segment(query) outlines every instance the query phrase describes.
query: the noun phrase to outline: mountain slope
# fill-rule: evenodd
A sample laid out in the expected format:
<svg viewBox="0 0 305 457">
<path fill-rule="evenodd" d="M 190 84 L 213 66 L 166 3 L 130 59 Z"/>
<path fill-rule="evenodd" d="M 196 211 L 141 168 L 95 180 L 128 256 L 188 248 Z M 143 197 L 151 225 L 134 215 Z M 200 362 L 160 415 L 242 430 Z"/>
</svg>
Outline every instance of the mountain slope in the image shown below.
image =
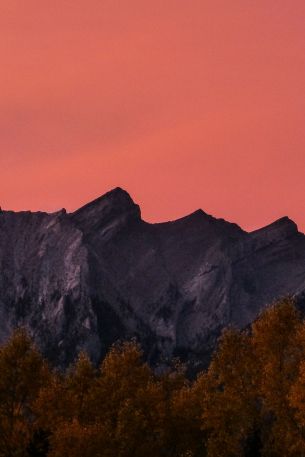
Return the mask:
<svg viewBox="0 0 305 457">
<path fill-rule="evenodd" d="M 296 224 L 287 218 L 283 218 L 264 228 L 251 233 L 246 232 L 236 225 L 210 216 L 200 210 L 176 221 L 150 225 L 141 219 L 140 210 L 124 190 L 117 188 L 71 214 L 63 210 L 54 214 L 0 211 L 0 340 L 5 340 L 16 325 L 25 325 L 48 356 L 59 364 L 67 364 L 81 348 L 87 350 L 96 361 L 100 359 L 114 341 L 135 336 L 141 341 L 149 359 L 156 362 L 176 354 L 182 355 L 194 361 L 204 359 L 213 346 L 221 328 L 230 324 L 243 328 L 254 319 L 265 304 L 284 294 L 302 294 L 305 289 L 305 236 L 298 232 Z"/>
</svg>

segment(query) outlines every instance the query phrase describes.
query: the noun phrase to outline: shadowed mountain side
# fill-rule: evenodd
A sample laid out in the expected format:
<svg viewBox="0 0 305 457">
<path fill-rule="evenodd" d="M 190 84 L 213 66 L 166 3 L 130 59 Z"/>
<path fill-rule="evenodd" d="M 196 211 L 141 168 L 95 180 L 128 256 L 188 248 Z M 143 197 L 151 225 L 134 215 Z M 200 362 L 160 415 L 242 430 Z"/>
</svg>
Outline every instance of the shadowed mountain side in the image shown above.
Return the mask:
<svg viewBox="0 0 305 457">
<path fill-rule="evenodd" d="M 81 348 L 87 350 L 95 361 L 101 359 L 111 344 L 118 339 L 137 337 L 142 344 L 150 361 L 156 363 L 174 355 L 181 355 L 194 363 L 205 360 L 213 347 L 220 330 L 229 324 L 246 327 L 266 304 L 285 294 L 296 294 L 302 297 L 305 292 L 305 236 L 298 232 L 296 224 L 285 217 L 262 229 L 248 234 L 236 225 L 213 217 L 200 210 L 179 220 L 157 224 L 150 224 L 142 220 L 139 207 L 124 190 L 117 188 L 69 215 L 64 209 L 54 214 L 4 211 L 0 212 L 0 337 L 3 342 L 16 325 L 25 325 L 46 354 L 58 364 L 67 365 Z"/>
</svg>

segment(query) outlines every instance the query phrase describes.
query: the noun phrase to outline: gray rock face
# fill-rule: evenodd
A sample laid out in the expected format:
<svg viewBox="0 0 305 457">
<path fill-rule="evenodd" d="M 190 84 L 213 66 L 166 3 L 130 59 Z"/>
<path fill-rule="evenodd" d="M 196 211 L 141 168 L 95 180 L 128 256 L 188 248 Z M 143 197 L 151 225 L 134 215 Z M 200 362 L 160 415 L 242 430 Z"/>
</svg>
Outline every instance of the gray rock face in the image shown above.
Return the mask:
<svg viewBox="0 0 305 457">
<path fill-rule="evenodd" d="M 195 362 L 204 359 L 211 349 L 220 330 L 231 323 L 240 328 L 249 324 L 266 304 L 281 296 L 288 294 L 302 295 L 305 290 L 305 236 L 298 232 L 296 224 L 285 217 L 262 229 L 248 234 L 236 225 L 208 215 L 201 210 L 176 221 L 150 225 L 141 219 L 140 210 L 124 190 L 117 188 L 71 214 L 63 210 L 54 214 L 0 211 L 0 340 L 4 341 L 16 325 L 26 326 L 46 355 L 63 366 L 73 360 L 78 351 L 85 348 L 96 362 L 102 358 L 109 347 L 116 340 L 137 337 L 142 344 L 150 361 L 154 363 L 175 355 L 181 355 Z"/>
</svg>

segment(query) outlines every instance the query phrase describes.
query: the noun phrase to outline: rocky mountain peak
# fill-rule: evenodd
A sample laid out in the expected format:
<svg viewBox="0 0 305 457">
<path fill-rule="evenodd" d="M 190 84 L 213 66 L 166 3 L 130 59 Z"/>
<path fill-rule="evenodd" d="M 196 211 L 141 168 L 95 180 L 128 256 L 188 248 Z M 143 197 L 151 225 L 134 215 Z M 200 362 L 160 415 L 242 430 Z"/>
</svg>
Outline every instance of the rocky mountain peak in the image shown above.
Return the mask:
<svg viewBox="0 0 305 457">
<path fill-rule="evenodd" d="M 149 360 L 154 363 L 179 354 L 195 364 L 202 363 L 210 353 L 222 328 L 232 324 L 241 328 L 247 326 L 258 314 L 265 305 L 286 294 L 305 295 L 305 236 L 299 232 L 295 223 L 286 216 L 259 230 L 248 233 L 235 224 L 216 218 L 200 210 L 174 221 L 152 224 L 142 221 L 139 207 L 125 190 L 116 188 L 72 213 L 67 213 L 64 209 L 56 213 L 0 212 L 0 340 L 4 341 L 18 324 L 27 327 L 45 354 L 60 365 L 68 365 L 82 348 L 86 350 L 97 363 L 115 341 L 136 337 L 141 343 Z"/>
<path fill-rule="evenodd" d="M 294 234 L 298 232 L 298 228 L 296 223 L 291 219 L 287 216 L 285 216 L 278 219 L 271 224 L 270 225 L 269 227 L 277 228 L 277 229 L 285 231 L 288 234 Z"/>
<path fill-rule="evenodd" d="M 93 230 L 102 225 L 108 224 L 117 219 L 122 221 L 133 220 L 140 220 L 141 214 L 139 206 L 135 203 L 127 192 L 121 188 L 117 187 L 98 198 L 90 202 L 71 214 L 72 220 L 84 230 Z"/>
<path fill-rule="evenodd" d="M 275 221 L 268 225 L 260 229 L 254 231 L 249 234 L 254 238 L 262 238 L 266 240 L 279 240 L 288 238 L 295 235 L 299 234 L 297 224 L 287 216 L 284 216 Z"/>
</svg>

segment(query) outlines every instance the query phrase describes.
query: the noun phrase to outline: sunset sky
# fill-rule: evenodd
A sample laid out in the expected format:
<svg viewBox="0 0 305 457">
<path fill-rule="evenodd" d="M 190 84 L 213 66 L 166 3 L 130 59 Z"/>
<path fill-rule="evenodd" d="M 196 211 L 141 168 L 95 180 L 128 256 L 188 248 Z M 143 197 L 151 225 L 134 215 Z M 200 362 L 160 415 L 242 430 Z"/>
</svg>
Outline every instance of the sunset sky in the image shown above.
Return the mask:
<svg viewBox="0 0 305 457">
<path fill-rule="evenodd" d="M 0 205 L 5 209 L 25 209 L 54 211 L 62 207 L 73 210 L 116 186 L 124 187 L 142 208 L 143 218 L 149 221 L 164 221 L 180 217 L 200 207 L 209 213 L 238 223 L 250 231 L 287 214 L 305 230 L 305 0 L 65 0 L 0 0 L 0 88 Z"/>
</svg>

